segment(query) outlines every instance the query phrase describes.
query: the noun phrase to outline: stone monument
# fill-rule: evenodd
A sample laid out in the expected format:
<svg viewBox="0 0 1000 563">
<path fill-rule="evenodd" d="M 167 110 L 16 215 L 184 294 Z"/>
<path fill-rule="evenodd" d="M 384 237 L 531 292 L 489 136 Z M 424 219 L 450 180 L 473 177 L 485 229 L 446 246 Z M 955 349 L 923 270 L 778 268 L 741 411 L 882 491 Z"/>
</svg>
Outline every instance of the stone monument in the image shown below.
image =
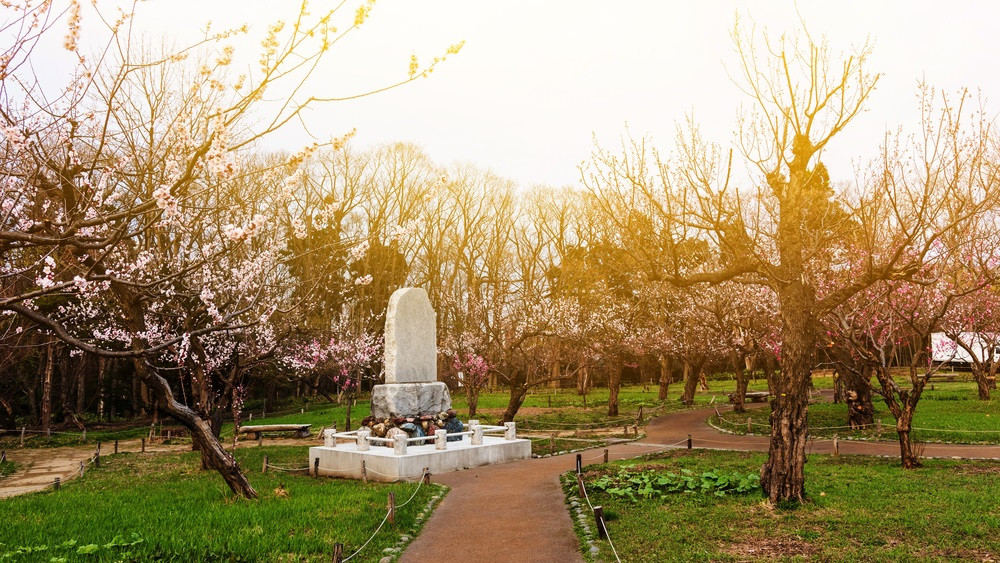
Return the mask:
<svg viewBox="0 0 1000 563">
<path fill-rule="evenodd" d="M 372 387 L 371 416 L 356 432 L 327 430 L 324 436 L 324 445 L 309 448 L 310 471 L 319 475 L 386 481 L 419 480 L 426 472 L 439 473 L 528 458 L 531 454 L 531 441 L 517 438 L 514 422 L 499 426 L 485 426 L 471 420 L 466 431 L 451 407 L 450 395 L 446 384 L 437 380 L 436 316 L 425 290 L 418 288 L 403 288 L 394 292 L 388 304 L 385 329 L 385 384 Z"/>
<path fill-rule="evenodd" d="M 448 410 L 451 406 L 450 394 L 446 384 L 437 380 L 436 314 L 424 288 L 402 288 L 395 291 L 390 298 L 386 315 L 384 348 L 385 384 L 374 386 L 372 390 L 371 415 L 378 419 L 436 414 Z"/>
</svg>

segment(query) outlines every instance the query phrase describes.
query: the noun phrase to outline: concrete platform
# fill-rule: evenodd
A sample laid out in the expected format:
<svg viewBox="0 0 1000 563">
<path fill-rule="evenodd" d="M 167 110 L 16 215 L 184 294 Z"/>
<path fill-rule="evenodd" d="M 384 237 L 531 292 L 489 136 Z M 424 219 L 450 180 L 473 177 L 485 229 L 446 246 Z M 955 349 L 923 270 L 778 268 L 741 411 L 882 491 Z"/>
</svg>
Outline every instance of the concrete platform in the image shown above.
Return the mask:
<svg viewBox="0 0 1000 563">
<path fill-rule="evenodd" d="M 448 442 L 446 450 L 436 450 L 433 442 L 423 445 L 408 445 L 406 454 L 396 455 L 393 448 L 373 445 L 366 451 L 358 451 L 356 443 L 344 442 L 332 447 L 321 446 L 309 448 L 310 467 L 315 467 L 315 459 L 319 459 L 318 473 L 322 476 L 332 476 L 361 479 L 361 461 L 365 460 L 367 479 L 388 482 L 415 480 L 420 478 L 425 467 L 435 474 L 529 458 L 531 454 L 531 440 L 521 439 L 507 440 L 502 437 L 483 436 L 483 445 L 472 445 L 470 436 L 463 436 L 462 441 Z"/>
</svg>

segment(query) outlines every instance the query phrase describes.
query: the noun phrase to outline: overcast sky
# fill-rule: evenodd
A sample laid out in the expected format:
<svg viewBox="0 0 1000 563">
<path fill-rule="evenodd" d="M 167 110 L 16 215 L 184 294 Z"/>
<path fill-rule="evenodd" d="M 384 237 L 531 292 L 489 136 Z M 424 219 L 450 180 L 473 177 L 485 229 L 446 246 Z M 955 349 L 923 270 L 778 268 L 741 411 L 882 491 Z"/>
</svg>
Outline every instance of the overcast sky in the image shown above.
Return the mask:
<svg viewBox="0 0 1000 563">
<path fill-rule="evenodd" d="M 404 140 L 421 145 L 436 162 L 469 161 L 530 186 L 576 184 L 579 164 L 592 152 L 594 134 L 603 144 L 614 144 L 627 126 L 634 135 L 649 134 L 660 148 L 671 146 L 676 122 L 692 111 L 708 137 L 729 145 L 737 111 L 747 101 L 732 83 L 726 69 L 737 69 L 730 36 L 735 14 L 775 35 L 800 29 L 800 15 L 813 35 L 826 34 L 835 51 L 847 50 L 870 36 L 876 43 L 871 68 L 884 74 L 867 110 L 823 156 L 836 181 L 852 176 L 852 161 L 872 157 L 886 129 L 916 124 L 915 88 L 920 78 L 947 91 L 968 85 L 990 99 L 990 112 L 1000 111 L 1000 42 L 996 26 L 1000 4 L 989 1 L 775 1 L 441 0 L 379 0 L 368 23 L 349 41 L 339 46 L 312 86 L 321 95 L 343 95 L 404 76 L 411 52 L 428 59 L 461 39 L 466 47 L 427 79 L 383 94 L 312 110 L 307 121 L 313 132 L 325 138 L 357 127 L 359 146 Z M 274 17 L 294 11 L 297 1 L 162 0 L 140 5 L 139 23 L 152 34 L 184 35 L 209 18 L 219 26 L 249 22 L 255 41 Z M 308 138 L 299 128 L 272 140 L 291 150 Z M 319 12 L 323 3 L 314 2 L 313 12 Z"/>
</svg>

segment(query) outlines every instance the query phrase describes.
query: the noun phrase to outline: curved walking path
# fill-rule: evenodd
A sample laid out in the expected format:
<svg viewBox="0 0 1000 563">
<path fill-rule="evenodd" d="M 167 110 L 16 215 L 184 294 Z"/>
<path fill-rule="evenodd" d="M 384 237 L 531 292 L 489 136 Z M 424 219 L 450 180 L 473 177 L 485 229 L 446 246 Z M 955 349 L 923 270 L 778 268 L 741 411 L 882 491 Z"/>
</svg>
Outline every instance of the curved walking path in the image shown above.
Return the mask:
<svg viewBox="0 0 1000 563">
<path fill-rule="evenodd" d="M 433 479 L 451 488 L 415 540 L 399 559 L 403 563 L 430 561 L 499 562 L 583 562 L 559 480 L 559 475 L 575 468 L 575 453 L 545 458 L 537 458 L 437 475 Z M 722 432 L 705 423 L 715 412 L 714 407 L 673 413 L 654 418 L 646 425 L 646 436 L 642 441 L 608 446 L 610 459 L 623 459 L 684 445 L 690 434 L 694 448 L 749 451 L 767 451 L 770 441 L 768 437 L 735 435 Z M 1000 459 L 1000 446 L 933 444 L 927 443 L 922 457 Z M 875 442 L 840 440 L 839 451 L 843 454 L 899 456 L 899 447 L 896 442 Z M 832 453 L 832 440 L 817 440 L 809 446 L 808 453 Z M 582 452 L 584 464 L 598 463 L 603 460 L 603 448 Z"/>
<path fill-rule="evenodd" d="M 19 448 L 6 450 L 7 459 L 19 464 L 20 468 L 12 475 L 0 480 L 0 499 L 38 491 L 53 485 L 56 477 L 63 483 L 79 476 L 80 462 L 87 463 L 94 455 L 97 446 L 91 444 L 78 446 Z M 185 444 L 146 444 L 146 452 L 172 451 L 185 448 Z M 140 439 L 119 441 L 119 452 L 131 451 L 139 452 L 142 448 Z M 106 442 L 102 447 L 102 458 L 112 453 Z M 191 444 L 186 444 L 188 450 Z"/>
</svg>

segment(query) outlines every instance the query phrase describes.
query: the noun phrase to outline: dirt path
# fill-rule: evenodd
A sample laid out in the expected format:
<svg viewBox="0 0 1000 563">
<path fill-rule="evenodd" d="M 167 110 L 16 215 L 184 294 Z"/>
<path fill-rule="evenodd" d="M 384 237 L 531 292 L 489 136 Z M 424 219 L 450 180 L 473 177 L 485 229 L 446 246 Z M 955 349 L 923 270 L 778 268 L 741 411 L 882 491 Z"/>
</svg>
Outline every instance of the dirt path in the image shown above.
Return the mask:
<svg viewBox="0 0 1000 563">
<path fill-rule="evenodd" d="M 0 479 L 0 499 L 37 491 L 53 485 L 56 477 L 63 483 L 79 476 L 80 462 L 86 463 L 94 456 L 96 445 L 88 445 L 45 448 L 18 448 L 5 451 L 8 459 L 17 463 L 21 466 L 17 472 L 6 478 Z M 317 445 L 319 438 L 315 437 L 309 439 L 276 437 L 264 439 L 263 443 L 270 446 L 305 446 Z M 171 444 L 147 443 L 145 451 L 149 453 L 165 452 L 188 451 L 192 448 L 189 441 Z M 119 440 L 119 452 L 142 452 L 141 439 Z M 248 448 L 257 447 L 257 441 L 244 439 L 239 442 L 239 448 Z M 110 455 L 114 449 L 106 442 L 102 447 L 102 456 Z M 226 446 L 231 446 L 231 440 Z"/>
<path fill-rule="evenodd" d="M 547 458 L 532 459 L 433 476 L 435 480 L 451 488 L 417 538 L 404 553 L 400 561 L 406 563 L 425 561 L 504 562 L 580 562 L 582 558 L 559 482 L 559 475 L 575 467 L 575 453 Z M 608 447 L 610 459 L 624 459 L 669 448 L 684 447 L 690 434 L 693 448 L 751 451 L 767 451 L 770 438 L 759 436 L 742 436 L 723 433 L 705 423 L 715 409 L 697 409 L 664 415 L 651 420 L 646 429 L 646 436 L 642 441 Z M 1000 459 L 1000 446 L 925 444 L 924 457 Z M 868 442 L 843 440 L 839 444 L 840 454 L 899 456 L 898 444 L 894 442 Z M 808 449 L 809 453 L 832 453 L 832 440 L 817 440 Z M 582 452 L 584 464 L 600 463 L 603 459 L 603 448 Z M 732 410 L 727 405 L 719 411 Z"/>
<path fill-rule="evenodd" d="M 95 453 L 96 445 L 82 445 L 50 448 L 22 448 L 7 450 L 7 459 L 16 462 L 21 466 L 16 473 L 0 481 L 0 499 L 37 491 L 53 485 L 55 478 L 59 478 L 62 483 L 79 476 L 81 462 L 87 463 Z M 147 444 L 146 452 L 176 451 L 190 449 L 190 444 Z M 140 452 L 142 447 L 140 439 L 119 441 L 119 452 Z M 110 454 L 109 446 L 105 443 L 102 447 L 102 456 Z"/>
</svg>

